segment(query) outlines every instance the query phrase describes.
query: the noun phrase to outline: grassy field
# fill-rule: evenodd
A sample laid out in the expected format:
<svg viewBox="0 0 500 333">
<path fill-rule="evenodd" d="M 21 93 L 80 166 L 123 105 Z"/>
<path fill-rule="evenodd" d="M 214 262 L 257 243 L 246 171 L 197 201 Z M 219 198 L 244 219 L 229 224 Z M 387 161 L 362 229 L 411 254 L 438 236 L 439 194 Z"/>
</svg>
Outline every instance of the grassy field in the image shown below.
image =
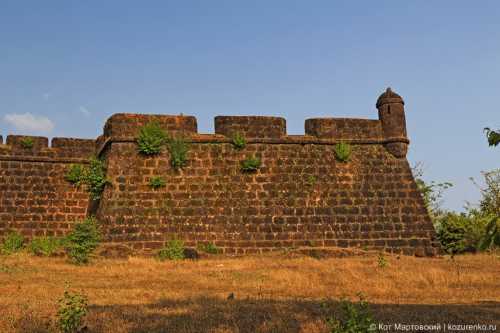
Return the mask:
<svg viewBox="0 0 500 333">
<path fill-rule="evenodd" d="M 69 264 L 62 258 L 37 258 L 22 254 L 0 257 L 0 332 L 51 332 L 56 330 L 57 300 L 63 295 L 66 283 L 70 284 L 70 289 L 87 295 L 89 299 L 89 313 L 85 320 L 86 332 L 327 332 L 326 318 L 339 309 L 339 300 L 344 297 L 357 300 L 356 294 L 361 292 L 369 303 L 377 321 L 385 324 L 398 323 L 414 324 L 441 323 L 496 324 L 500 332 L 500 254 L 466 255 L 454 258 L 420 258 L 387 256 L 387 267 L 379 267 L 377 255 L 347 258 L 315 259 L 307 256 L 278 254 L 259 257 L 231 258 L 219 257 L 194 261 L 161 262 L 148 258 L 131 258 L 127 260 L 98 259 L 88 266 L 79 267 Z"/>
</svg>

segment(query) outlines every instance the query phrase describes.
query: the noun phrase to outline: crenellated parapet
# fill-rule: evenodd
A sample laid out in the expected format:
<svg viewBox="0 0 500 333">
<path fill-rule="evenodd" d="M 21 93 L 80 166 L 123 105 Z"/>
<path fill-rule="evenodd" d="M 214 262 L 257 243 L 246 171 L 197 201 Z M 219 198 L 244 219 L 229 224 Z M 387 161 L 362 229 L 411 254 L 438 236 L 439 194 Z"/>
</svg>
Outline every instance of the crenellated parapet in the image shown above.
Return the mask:
<svg viewBox="0 0 500 333">
<path fill-rule="evenodd" d="M 305 135 L 287 135 L 285 119 L 281 117 L 261 116 L 217 116 L 214 120 L 215 134 L 197 134 L 197 119 L 193 116 L 171 115 L 116 114 L 106 121 L 103 135 L 97 139 L 98 152 L 101 152 L 108 143 L 119 141 L 135 141 L 142 126 L 152 121 L 156 122 L 170 135 L 182 134 L 193 142 L 204 142 L 219 143 L 230 142 L 236 133 L 245 137 L 248 143 L 291 144 L 334 144 L 341 142 L 356 144 L 382 144 L 393 155 L 398 158 L 405 157 L 409 141 L 407 137 L 404 110 L 404 103 L 401 97 L 388 88 L 378 99 L 376 104 L 380 119 L 332 118 L 314 118 L 305 120 Z"/>
<path fill-rule="evenodd" d="M 405 156 L 409 142 L 407 137 L 403 99 L 388 88 L 377 100 L 378 119 L 331 118 L 306 119 L 304 135 L 287 135 L 285 118 L 261 116 L 217 116 L 214 120 L 215 134 L 198 134 L 196 117 L 178 115 L 115 114 L 106 121 L 102 135 L 94 140 L 66 138 L 53 138 L 50 143 L 47 137 L 10 135 L 5 138 L 0 135 L 0 238 L 11 230 L 16 230 L 28 237 L 65 235 L 70 231 L 73 223 L 89 215 L 96 215 L 102 230 L 106 246 L 125 246 L 138 252 L 152 253 L 172 239 L 184 240 L 186 246 L 194 248 L 211 243 L 226 253 L 239 254 L 263 253 L 275 249 L 309 247 L 315 248 L 354 247 L 405 254 L 432 255 L 438 252 L 434 230 L 424 202 Z M 142 127 L 154 120 L 171 137 L 183 137 L 189 144 L 181 146 L 185 163 L 179 168 L 172 164 L 176 146 L 171 145 L 153 155 L 146 155 L 138 151 L 137 140 Z M 93 154 L 102 159 L 107 182 L 98 200 L 91 199 L 87 182 L 77 185 L 69 181 L 68 176 L 72 164 L 88 163 Z M 347 143 L 353 146 L 346 158 L 340 158 L 338 143 Z M 238 133 L 245 138 L 246 145 L 237 146 L 233 137 Z M 250 171 L 243 168 L 247 161 L 259 161 L 258 166 Z M 158 187 L 152 186 L 152 178 L 159 178 L 165 185 Z"/>
<path fill-rule="evenodd" d="M 178 134 L 191 135 L 197 133 L 197 122 L 196 118 L 192 116 L 172 115 L 156 115 L 134 114 L 127 114 L 122 113 L 118 114 L 115 114 L 108 119 L 104 127 L 104 137 L 124 138 L 137 136 L 141 127 L 152 121 L 157 122 L 163 129 L 172 134 Z"/>
<path fill-rule="evenodd" d="M 260 116 L 217 116 L 214 120 L 215 134 L 198 134 L 197 127 L 197 120 L 194 116 L 175 115 L 115 114 L 106 121 L 102 135 L 95 140 L 62 138 L 53 138 L 50 148 L 46 137 L 11 135 L 7 137 L 5 145 L 0 135 L 0 156 L 30 156 L 42 158 L 86 158 L 95 154 L 99 155 L 110 142 L 131 142 L 136 140 L 141 128 L 149 122 L 155 121 L 171 136 L 181 135 L 189 139 L 193 142 L 206 142 L 219 143 L 230 142 L 233 136 L 238 133 L 246 138 L 248 143 L 291 144 L 334 144 L 341 142 L 356 144 L 382 144 L 394 157 L 401 158 L 406 156 L 409 142 L 406 131 L 406 125 L 403 99 L 389 88 L 378 98 L 376 105 L 380 119 L 332 118 L 314 118 L 305 120 L 305 135 L 287 135 L 285 119 L 280 117 Z M 27 147 L 23 142 L 27 138 L 31 139 L 32 147 Z"/>
<path fill-rule="evenodd" d="M 80 162 L 85 163 L 91 156 L 95 155 L 95 140 L 89 139 L 63 138 L 52 138 L 50 146 L 48 137 L 17 135 L 8 135 L 4 145 L 2 139 L 0 146 L 0 160 L 7 160 L 51 162 Z"/>
</svg>

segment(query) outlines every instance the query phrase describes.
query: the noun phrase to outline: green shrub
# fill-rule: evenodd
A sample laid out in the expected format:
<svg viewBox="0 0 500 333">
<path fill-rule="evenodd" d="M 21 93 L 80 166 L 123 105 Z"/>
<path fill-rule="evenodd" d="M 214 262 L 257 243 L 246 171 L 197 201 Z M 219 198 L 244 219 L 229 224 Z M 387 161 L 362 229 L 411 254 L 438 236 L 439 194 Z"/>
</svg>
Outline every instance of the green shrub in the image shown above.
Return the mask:
<svg viewBox="0 0 500 333">
<path fill-rule="evenodd" d="M 85 173 L 84 181 L 88 186 L 88 191 L 90 195 L 93 200 L 98 200 L 103 192 L 105 185 L 109 182 L 106 177 L 106 172 L 104 162 L 97 158 L 91 158 L 89 166 Z"/>
<path fill-rule="evenodd" d="M 83 221 L 74 225 L 73 229 L 66 238 L 64 246 L 69 257 L 72 262 L 79 265 L 88 263 L 91 254 L 97 247 L 101 239 L 101 235 L 98 228 L 95 218 L 89 217 Z"/>
<path fill-rule="evenodd" d="M 359 301 L 355 303 L 345 299 L 341 301 L 340 305 L 342 313 L 339 315 L 334 314 L 325 319 L 331 333 L 361 333 L 376 332 L 377 330 L 375 321 L 367 303 L 364 299 L 362 295 L 359 295 Z"/>
<path fill-rule="evenodd" d="M 170 138 L 168 141 L 168 148 L 170 155 L 171 161 L 171 165 L 175 170 L 182 168 L 187 162 L 187 154 L 189 150 L 189 146 L 185 139 L 181 137 L 177 137 L 175 138 Z"/>
<path fill-rule="evenodd" d="M 60 330 L 65 333 L 79 332 L 79 330 L 83 323 L 83 320 L 88 311 L 88 300 L 86 296 L 81 294 L 75 293 L 65 290 L 63 297 L 59 300 L 58 305 L 58 325 Z"/>
<path fill-rule="evenodd" d="M 156 177 L 152 177 L 149 182 L 149 187 L 150 185 L 153 189 L 157 189 L 166 186 L 166 182 L 165 181 L 162 177 L 158 176 L 154 176 Z"/>
<path fill-rule="evenodd" d="M 234 147 L 238 150 L 239 150 L 243 149 L 246 145 L 246 140 L 244 136 L 239 132 L 237 132 L 233 135 L 232 142 Z"/>
<path fill-rule="evenodd" d="M 34 146 L 34 142 L 33 138 L 29 137 L 24 137 L 20 142 L 22 147 L 28 149 L 32 148 Z"/>
<path fill-rule="evenodd" d="M 179 240 L 172 240 L 168 242 L 167 246 L 163 247 L 158 253 L 158 257 L 160 261 L 169 260 L 181 260 L 185 258 L 184 249 L 184 245 L 183 241 Z"/>
<path fill-rule="evenodd" d="M 3 242 L 0 251 L 3 254 L 10 254 L 21 251 L 23 249 L 24 245 L 24 237 L 16 231 L 8 233 Z"/>
<path fill-rule="evenodd" d="M 84 181 L 85 172 L 85 168 L 82 165 L 78 164 L 74 164 L 70 166 L 68 171 L 65 176 L 65 179 L 70 182 L 78 186 Z"/>
<path fill-rule="evenodd" d="M 161 128 L 160 124 L 156 121 L 151 121 L 140 129 L 139 134 L 137 141 L 138 147 L 139 152 L 148 155 L 152 155 L 160 153 L 167 140 L 167 135 L 165 131 Z"/>
<path fill-rule="evenodd" d="M 209 242 L 211 243 L 204 244 L 200 244 L 198 245 L 198 249 L 199 251 L 211 254 L 215 254 L 220 253 L 220 249 L 213 243 Z"/>
<path fill-rule="evenodd" d="M 103 192 L 105 185 L 109 183 L 106 177 L 106 171 L 105 166 L 103 161 L 95 157 L 94 157 L 89 160 L 89 166 L 75 165 L 71 165 L 68 171 L 65 176 L 66 180 L 78 186 L 81 184 L 85 184 L 87 187 L 87 191 L 90 195 L 92 200 L 98 200 Z"/>
<path fill-rule="evenodd" d="M 493 170 L 480 172 L 484 178 L 484 188 L 475 183 L 474 179 L 472 177 L 471 179 L 476 185 L 479 189 L 481 193 L 482 197 L 479 204 L 479 208 L 482 213 L 486 214 L 490 214 L 496 216 L 500 216 L 500 169 L 495 169 Z"/>
<path fill-rule="evenodd" d="M 29 243 L 28 248 L 30 252 L 34 255 L 39 256 L 45 256 L 47 257 L 52 255 L 62 248 L 63 242 L 61 239 L 52 237 L 38 237 L 40 238 L 35 238 Z"/>
<path fill-rule="evenodd" d="M 350 159 L 351 153 L 351 147 L 349 144 L 341 142 L 342 143 L 337 143 L 335 146 L 335 155 L 337 159 L 338 160 L 342 162 L 346 162 Z"/>
<path fill-rule="evenodd" d="M 258 170 L 261 165 L 261 160 L 258 158 L 253 157 L 249 157 L 241 162 L 241 170 L 244 172 L 254 172 Z"/>
<path fill-rule="evenodd" d="M 479 245 L 486 233 L 486 229 L 489 219 L 476 210 L 471 210 L 466 213 L 456 214 L 458 213 L 449 212 L 437 218 L 436 217 L 435 226 L 438 238 L 446 252 L 453 254 L 468 252 L 473 252 L 479 249 Z"/>
<path fill-rule="evenodd" d="M 425 205 L 428 211 L 433 222 L 439 216 L 443 215 L 445 212 L 442 207 L 443 199 L 444 192 L 454 185 L 450 182 L 437 182 L 433 181 L 429 182 L 424 181 L 423 177 L 424 175 L 424 168 L 423 163 L 417 162 L 411 169 L 418 189 L 422 195 Z"/>
</svg>

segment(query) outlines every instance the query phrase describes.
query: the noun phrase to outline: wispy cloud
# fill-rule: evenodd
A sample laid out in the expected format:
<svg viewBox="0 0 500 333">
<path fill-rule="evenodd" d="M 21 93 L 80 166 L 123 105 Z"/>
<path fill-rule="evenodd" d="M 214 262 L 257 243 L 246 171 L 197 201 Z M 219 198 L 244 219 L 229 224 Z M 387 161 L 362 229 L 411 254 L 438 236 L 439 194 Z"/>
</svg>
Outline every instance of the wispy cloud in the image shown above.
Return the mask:
<svg viewBox="0 0 500 333">
<path fill-rule="evenodd" d="M 83 115 L 88 117 L 88 115 L 89 117 L 91 113 L 90 112 L 86 107 L 82 106 L 79 107 L 79 112 L 83 114 Z"/>
<path fill-rule="evenodd" d="M 30 113 L 21 114 L 17 114 L 8 114 L 4 116 L 4 121 L 12 125 L 16 129 L 22 131 L 30 131 L 47 133 L 52 131 L 54 128 L 54 124 L 49 118 L 42 116 L 37 116 Z"/>
<path fill-rule="evenodd" d="M 44 93 L 42 96 L 43 99 L 47 101 L 51 96 L 51 94 L 47 92 L 48 93 Z"/>
</svg>

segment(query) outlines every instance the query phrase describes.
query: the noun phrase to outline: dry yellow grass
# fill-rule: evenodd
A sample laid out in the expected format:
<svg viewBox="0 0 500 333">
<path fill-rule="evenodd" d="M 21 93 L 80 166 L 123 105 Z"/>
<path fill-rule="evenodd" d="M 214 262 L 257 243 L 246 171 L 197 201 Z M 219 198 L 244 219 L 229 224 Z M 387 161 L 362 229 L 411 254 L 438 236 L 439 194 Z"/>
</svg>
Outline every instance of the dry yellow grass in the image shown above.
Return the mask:
<svg viewBox="0 0 500 333">
<path fill-rule="evenodd" d="M 383 323 L 464 323 L 497 324 L 500 331 L 500 258 L 498 254 L 459 256 L 453 261 L 448 258 L 439 259 L 404 257 L 388 257 L 388 267 L 378 268 L 377 256 L 325 259 L 319 260 L 308 257 L 289 257 L 277 254 L 259 257 L 205 259 L 196 261 L 162 262 L 147 258 L 131 258 L 127 260 L 99 259 L 89 266 L 80 267 L 71 265 L 61 258 L 37 258 L 22 254 L 0 258 L 0 332 L 54 332 L 57 301 L 63 294 L 66 282 L 70 283 L 72 290 L 86 294 L 90 302 L 90 312 L 86 319 L 87 330 L 93 332 L 327 332 L 324 320 L 329 313 L 322 304 L 327 304 L 329 309 L 338 309 L 338 299 L 345 297 L 356 299 L 356 294 L 362 292 L 369 302 L 377 320 Z M 226 299 L 233 292 L 235 299 Z"/>
</svg>

